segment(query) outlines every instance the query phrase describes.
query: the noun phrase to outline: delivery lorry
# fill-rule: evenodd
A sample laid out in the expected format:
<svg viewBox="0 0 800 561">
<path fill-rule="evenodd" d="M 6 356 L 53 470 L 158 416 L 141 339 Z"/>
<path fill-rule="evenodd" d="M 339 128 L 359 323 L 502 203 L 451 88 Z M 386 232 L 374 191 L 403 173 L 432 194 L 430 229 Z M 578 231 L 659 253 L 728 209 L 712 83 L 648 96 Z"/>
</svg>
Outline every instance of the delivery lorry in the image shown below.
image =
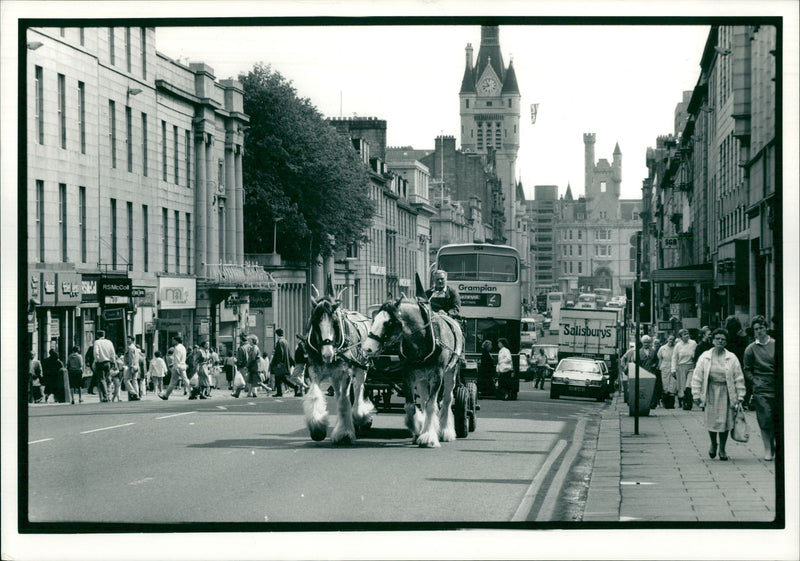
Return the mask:
<svg viewBox="0 0 800 561">
<path fill-rule="evenodd" d="M 558 327 L 559 337 L 559 360 L 573 356 L 587 357 L 605 361 L 610 373 L 617 373 L 621 339 L 620 335 L 621 325 L 616 311 L 612 310 L 583 309 L 573 308 L 561 308 Z"/>
</svg>

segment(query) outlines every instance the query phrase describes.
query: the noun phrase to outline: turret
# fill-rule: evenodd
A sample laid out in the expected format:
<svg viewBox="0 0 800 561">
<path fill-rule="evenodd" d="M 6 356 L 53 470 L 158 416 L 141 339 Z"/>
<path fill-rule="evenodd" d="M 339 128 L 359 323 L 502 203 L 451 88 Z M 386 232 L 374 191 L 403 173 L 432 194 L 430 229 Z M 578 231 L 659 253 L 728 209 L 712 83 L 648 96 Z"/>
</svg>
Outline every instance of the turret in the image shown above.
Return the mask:
<svg viewBox="0 0 800 561">
<path fill-rule="evenodd" d="M 622 154 L 617 141 L 613 155 L 613 162 L 612 166 L 613 172 L 613 178 L 617 192 L 618 194 L 621 181 L 621 174 Z"/>
<path fill-rule="evenodd" d="M 595 133 L 586 133 L 583 135 L 585 147 L 585 180 L 584 193 L 588 195 L 592 187 L 595 163 L 595 145 L 596 137 Z"/>
</svg>

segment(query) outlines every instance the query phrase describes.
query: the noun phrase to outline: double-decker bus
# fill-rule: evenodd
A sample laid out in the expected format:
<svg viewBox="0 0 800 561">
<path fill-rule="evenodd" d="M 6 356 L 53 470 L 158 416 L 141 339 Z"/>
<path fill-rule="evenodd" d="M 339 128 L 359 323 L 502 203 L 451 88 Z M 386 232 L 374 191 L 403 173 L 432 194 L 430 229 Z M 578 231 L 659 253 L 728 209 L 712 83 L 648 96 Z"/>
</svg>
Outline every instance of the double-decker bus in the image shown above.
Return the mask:
<svg viewBox="0 0 800 561">
<path fill-rule="evenodd" d="M 438 249 L 436 267 L 448 272 L 448 285 L 460 293 L 462 324 L 465 330 L 465 349 L 466 367 L 461 370 L 465 377 L 476 377 L 482 344 L 487 339 L 492 342 L 492 353 L 495 357 L 499 349 L 497 342 L 500 337 L 508 340 L 513 359 L 517 384 L 519 373 L 520 330 L 522 310 L 521 306 L 520 259 L 517 250 L 510 246 L 485 244 L 451 244 Z M 516 395 L 518 387 L 509 393 L 512 400 Z M 479 390 L 482 390 L 482 380 L 478 380 Z"/>
<path fill-rule="evenodd" d="M 581 309 L 597 309 L 597 295 L 594 293 L 583 293 L 579 295 L 575 307 Z"/>
</svg>

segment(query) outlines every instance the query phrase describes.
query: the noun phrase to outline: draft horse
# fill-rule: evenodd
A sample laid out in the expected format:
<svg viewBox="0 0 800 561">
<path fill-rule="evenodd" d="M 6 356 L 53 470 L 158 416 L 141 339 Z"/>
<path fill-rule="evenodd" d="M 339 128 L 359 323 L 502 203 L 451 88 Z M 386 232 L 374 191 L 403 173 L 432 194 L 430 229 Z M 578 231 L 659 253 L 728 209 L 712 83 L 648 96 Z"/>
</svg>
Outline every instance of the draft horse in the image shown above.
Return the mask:
<svg viewBox="0 0 800 561">
<path fill-rule="evenodd" d="M 340 304 L 342 291 L 334 296 L 330 276 L 325 296 L 320 298 L 317 289 L 312 285 L 315 295 L 312 299 L 313 308 L 310 316 L 305 343 L 308 360 L 308 369 L 311 383 L 303 403 L 305 418 L 312 439 L 316 441 L 324 440 L 327 434 L 327 403 L 320 386 L 321 381 L 330 380 L 337 405 L 336 423 L 330 438 L 335 445 L 356 441 L 356 428 L 369 428 L 375 408 L 363 394 L 367 368 L 361 345 L 368 333 L 370 321 L 365 315 L 343 309 Z M 351 405 L 350 396 L 351 381 L 355 400 Z"/>
<path fill-rule="evenodd" d="M 413 441 L 421 447 L 439 447 L 441 442 L 455 441 L 456 435 L 452 407 L 454 390 L 458 376 L 460 356 L 464 345 L 464 337 L 459 323 L 442 312 L 433 312 L 427 299 L 419 295 L 424 293 L 417 275 L 417 298 L 410 298 L 404 294 L 395 301 L 386 302 L 374 317 L 367 339 L 362 344 L 363 353 L 369 358 L 377 356 L 382 348 L 399 344 L 399 351 L 403 367 L 403 391 L 405 398 L 405 424 L 412 434 Z M 438 394 L 443 385 L 443 395 L 441 411 L 438 404 Z M 419 396 L 419 408 L 415 403 L 415 394 Z"/>
</svg>

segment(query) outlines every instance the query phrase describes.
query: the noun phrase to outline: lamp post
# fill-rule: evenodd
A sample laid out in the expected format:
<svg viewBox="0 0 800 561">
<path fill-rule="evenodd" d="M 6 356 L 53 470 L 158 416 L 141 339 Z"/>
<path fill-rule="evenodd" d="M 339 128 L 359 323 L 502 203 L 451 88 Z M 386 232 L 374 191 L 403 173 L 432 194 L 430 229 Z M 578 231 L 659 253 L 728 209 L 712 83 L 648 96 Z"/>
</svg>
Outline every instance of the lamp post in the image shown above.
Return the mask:
<svg viewBox="0 0 800 561">
<path fill-rule="evenodd" d="M 638 359 L 641 345 L 639 333 L 640 329 L 640 309 L 641 303 L 640 294 L 641 272 L 640 262 L 642 257 L 641 246 L 641 232 L 637 232 L 637 244 L 636 275 L 634 293 L 634 310 L 636 327 L 635 336 L 635 354 L 634 358 L 635 362 L 634 403 L 634 434 L 639 435 L 639 396 L 640 368 Z"/>
</svg>

